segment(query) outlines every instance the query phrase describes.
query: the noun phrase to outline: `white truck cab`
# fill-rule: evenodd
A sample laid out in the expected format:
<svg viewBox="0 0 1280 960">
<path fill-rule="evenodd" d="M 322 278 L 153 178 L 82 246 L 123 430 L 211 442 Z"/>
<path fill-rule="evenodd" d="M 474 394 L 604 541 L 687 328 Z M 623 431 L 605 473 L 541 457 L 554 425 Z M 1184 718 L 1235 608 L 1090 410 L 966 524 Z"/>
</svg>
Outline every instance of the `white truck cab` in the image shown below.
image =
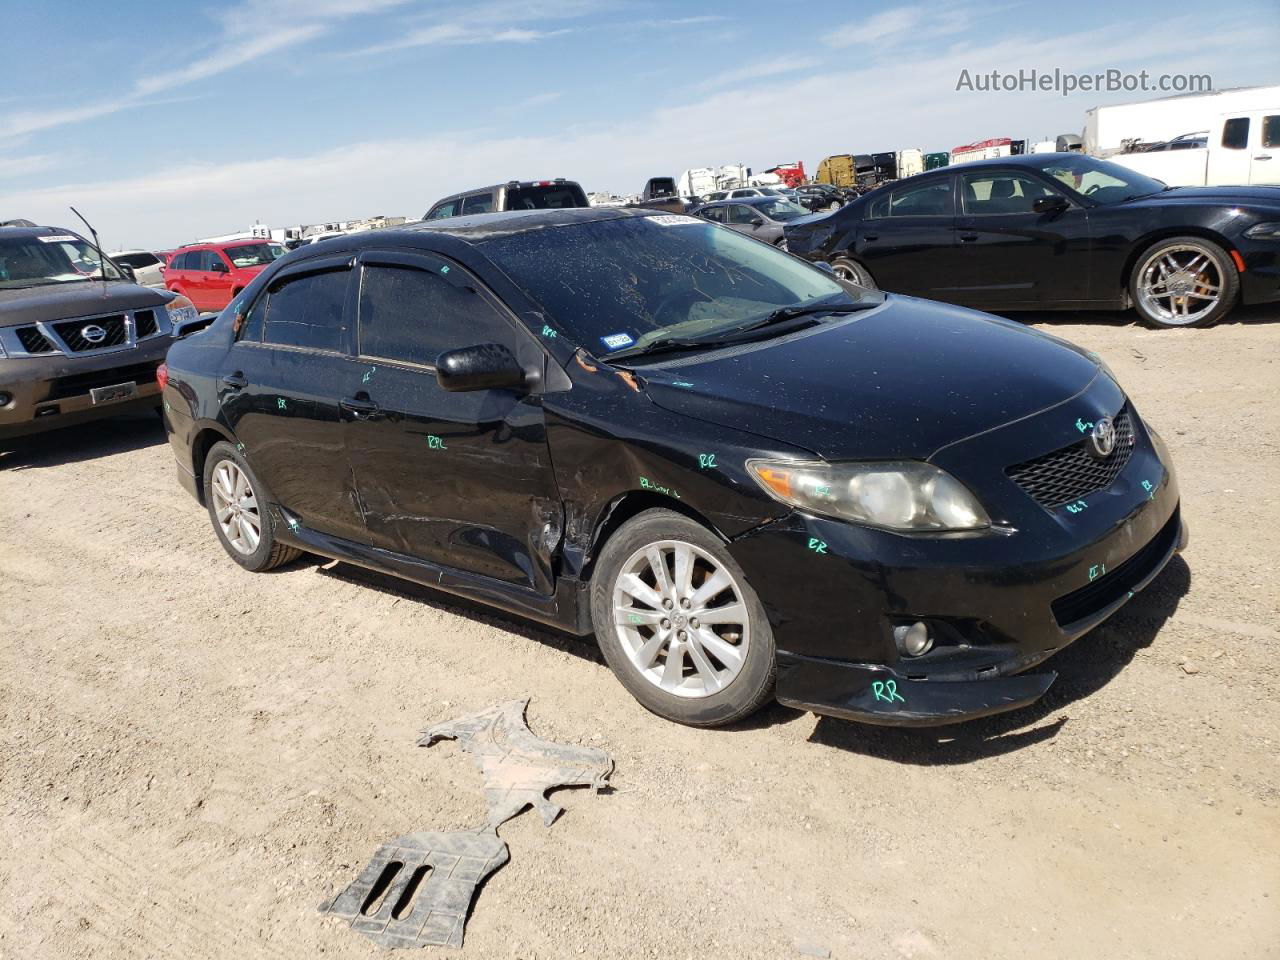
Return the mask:
<svg viewBox="0 0 1280 960">
<path fill-rule="evenodd" d="M 1280 184 L 1280 106 L 1270 109 L 1239 111 L 1221 115 L 1208 131 L 1204 147 L 1112 154 L 1106 159 L 1160 180 L 1171 186 L 1259 185 Z"/>
</svg>

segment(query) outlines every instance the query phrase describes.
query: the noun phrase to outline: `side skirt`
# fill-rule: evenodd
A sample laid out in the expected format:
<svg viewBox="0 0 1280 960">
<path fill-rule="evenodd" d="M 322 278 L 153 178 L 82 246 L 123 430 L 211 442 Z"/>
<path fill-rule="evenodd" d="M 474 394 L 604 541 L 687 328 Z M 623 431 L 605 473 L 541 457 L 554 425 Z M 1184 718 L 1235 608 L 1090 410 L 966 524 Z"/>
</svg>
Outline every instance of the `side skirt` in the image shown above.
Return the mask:
<svg viewBox="0 0 1280 960">
<path fill-rule="evenodd" d="M 535 621 L 581 636 L 592 634 L 589 603 L 589 583 L 561 576 L 556 579 L 555 593 L 549 596 L 529 588 L 323 533 L 307 527 L 278 504 L 270 504 L 274 535 L 282 542 L 306 551 L 435 588 L 500 609 L 508 613 Z"/>
</svg>

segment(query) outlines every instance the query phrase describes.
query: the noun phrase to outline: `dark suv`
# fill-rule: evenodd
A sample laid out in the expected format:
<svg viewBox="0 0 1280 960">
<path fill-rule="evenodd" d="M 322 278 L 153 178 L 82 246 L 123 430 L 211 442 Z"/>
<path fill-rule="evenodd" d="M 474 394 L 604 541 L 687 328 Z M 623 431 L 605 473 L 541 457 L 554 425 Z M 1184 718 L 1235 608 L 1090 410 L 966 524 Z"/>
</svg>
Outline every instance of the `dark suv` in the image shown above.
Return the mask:
<svg viewBox="0 0 1280 960">
<path fill-rule="evenodd" d="M 425 221 L 464 215 L 521 210 L 573 208 L 590 206 L 585 193 L 578 183 L 558 178 L 551 180 L 529 181 L 511 181 L 507 183 L 458 193 L 436 202 L 424 216 Z"/>
<path fill-rule="evenodd" d="M 157 368 L 177 334 L 201 321 L 188 298 L 136 284 L 129 275 L 80 236 L 62 228 L 10 226 L 0 228 L 0 440 L 160 404 Z"/>
</svg>

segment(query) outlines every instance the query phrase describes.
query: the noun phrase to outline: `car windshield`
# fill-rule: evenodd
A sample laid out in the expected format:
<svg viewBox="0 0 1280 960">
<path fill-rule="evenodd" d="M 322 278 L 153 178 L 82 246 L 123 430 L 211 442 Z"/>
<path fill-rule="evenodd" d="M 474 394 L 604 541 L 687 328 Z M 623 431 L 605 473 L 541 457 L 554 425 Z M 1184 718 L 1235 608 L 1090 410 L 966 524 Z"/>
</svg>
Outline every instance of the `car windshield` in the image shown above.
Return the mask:
<svg viewBox="0 0 1280 960">
<path fill-rule="evenodd" d="M 772 220 L 786 222 L 807 215 L 808 211 L 789 200 L 779 199 L 759 203 L 754 205 L 755 209 L 763 213 Z"/>
<path fill-rule="evenodd" d="M 1040 165 L 1045 173 L 1056 179 L 1070 191 L 1102 205 L 1112 205 L 1163 191 L 1166 187 L 1165 183 L 1112 162 L 1102 161 L 1076 153 L 1050 154 Z"/>
<path fill-rule="evenodd" d="M 0 239 L 0 289 L 11 289 L 101 279 L 103 275 L 103 265 L 97 250 L 81 238 L 69 234 L 44 235 Z M 105 266 L 105 279 L 110 280 L 123 280 L 125 275 L 108 259 Z"/>
<path fill-rule="evenodd" d="M 287 252 L 283 246 L 276 243 L 261 242 L 238 245 L 224 248 L 224 253 L 236 268 L 246 268 L 266 265 L 281 257 Z"/>
<path fill-rule="evenodd" d="M 843 304 L 860 302 L 858 293 L 852 293 L 828 274 L 755 239 L 689 216 L 664 215 L 591 221 L 547 230 L 533 230 L 484 241 L 484 252 L 550 314 L 553 330 L 599 355 L 668 338 L 708 338 L 765 317 L 782 307 L 826 301 Z M 868 292 L 861 295 L 878 301 L 880 294 Z"/>
</svg>

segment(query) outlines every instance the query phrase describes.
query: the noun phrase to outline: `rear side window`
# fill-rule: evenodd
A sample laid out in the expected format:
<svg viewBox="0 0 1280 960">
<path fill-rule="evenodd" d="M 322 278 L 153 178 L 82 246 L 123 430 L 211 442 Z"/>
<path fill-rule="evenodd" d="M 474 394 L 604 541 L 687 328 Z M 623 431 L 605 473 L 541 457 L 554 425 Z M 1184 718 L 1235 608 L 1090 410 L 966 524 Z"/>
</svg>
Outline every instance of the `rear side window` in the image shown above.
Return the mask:
<svg viewBox="0 0 1280 960">
<path fill-rule="evenodd" d="M 397 266 L 369 265 L 364 268 L 359 299 L 359 354 L 433 367 L 441 351 L 495 341 L 512 347 L 512 325 L 474 287 L 456 283 L 428 270 Z"/>
<path fill-rule="evenodd" d="M 1280 115 L 1271 115 L 1263 118 L 1262 123 L 1262 146 L 1269 148 L 1280 147 Z"/>
<path fill-rule="evenodd" d="M 942 180 L 920 185 L 897 189 L 892 192 L 889 203 L 889 216 L 948 216 L 954 213 L 951 184 L 949 180 Z"/>
<path fill-rule="evenodd" d="M 1243 149 L 1247 148 L 1250 121 L 1248 117 L 1228 119 L 1224 124 L 1221 146 L 1230 149 Z"/>
<path fill-rule="evenodd" d="M 489 193 L 467 196 L 462 200 L 461 213 L 463 215 L 486 213 L 493 211 L 493 195 Z"/>
<path fill-rule="evenodd" d="M 265 340 L 272 344 L 332 352 L 341 352 L 345 344 L 344 303 L 350 271 L 345 269 L 288 278 L 270 290 L 266 305 Z"/>
</svg>

